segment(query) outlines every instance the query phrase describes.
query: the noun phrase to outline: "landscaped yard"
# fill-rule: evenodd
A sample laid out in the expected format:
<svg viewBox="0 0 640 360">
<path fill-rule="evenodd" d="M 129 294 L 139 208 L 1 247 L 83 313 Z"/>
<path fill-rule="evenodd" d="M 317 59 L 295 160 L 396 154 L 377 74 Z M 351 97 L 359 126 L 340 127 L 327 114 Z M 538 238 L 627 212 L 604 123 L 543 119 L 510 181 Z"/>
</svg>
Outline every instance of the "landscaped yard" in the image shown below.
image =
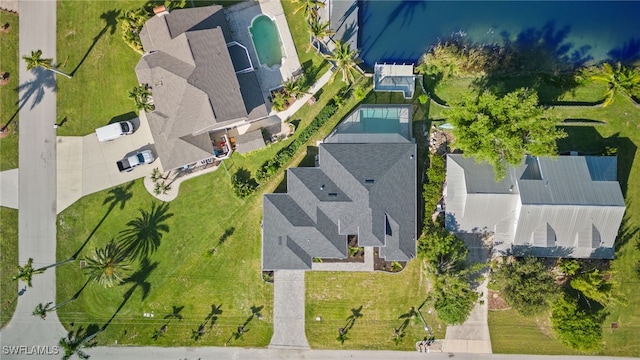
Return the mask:
<svg viewBox="0 0 640 360">
<path fill-rule="evenodd" d="M 0 207 L 0 256 L 1 260 L 0 273 L 1 274 L 0 281 L 0 329 L 8 323 L 14 312 L 18 295 L 18 283 L 12 279 L 16 272 L 16 267 L 18 264 L 18 210 Z"/>
<path fill-rule="evenodd" d="M 0 86 L 0 127 L 8 126 L 7 136 L 0 139 L 0 171 L 16 168 L 18 167 L 18 134 L 17 130 L 18 122 L 18 94 L 17 90 L 19 82 L 18 67 L 18 40 L 19 28 L 18 15 L 4 11 L 0 11 L 0 24 L 10 23 L 10 27 L 7 33 L 0 34 L 0 44 L 2 48 L 0 52 L 0 72 L 5 72 L 10 74 L 9 82 L 6 85 Z"/>
<path fill-rule="evenodd" d="M 568 123 L 563 128 L 569 136 L 559 142 L 559 152 L 578 151 L 585 154 L 599 155 L 608 147 L 617 149 L 618 161 L 618 175 L 625 198 L 627 209 L 624 222 L 616 242 L 617 248 L 616 257 L 610 264 L 614 271 L 612 280 L 620 284 L 619 290 L 627 301 L 627 306 L 615 305 L 603 325 L 603 332 L 605 345 L 599 354 L 621 356 L 640 356 L 640 344 L 636 341 L 640 333 L 640 286 L 640 274 L 637 267 L 640 262 L 640 253 L 637 230 L 640 225 L 640 214 L 635 204 L 640 200 L 640 188 L 636 185 L 640 179 L 640 164 L 638 160 L 637 145 L 640 141 L 640 111 L 624 96 L 618 95 L 611 106 L 604 108 L 580 107 L 559 107 L 547 109 L 546 113 Z M 533 353 L 539 350 L 545 353 L 571 353 L 569 348 L 560 349 L 562 345 L 548 339 L 549 335 L 542 331 L 539 326 L 533 326 L 534 320 L 519 316 L 513 311 L 505 312 L 489 312 L 489 319 L 492 342 L 494 352 L 517 353 Z M 596 101 L 606 88 L 602 85 L 588 82 L 583 86 L 576 87 L 568 93 L 559 95 L 559 99 L 566 101 Z M 471 79 L 457 79 L 448 81 L 435 89 L 443 89 L 442 93 L 437 92 L 437 96 L 449 103 L 467 89 Z M 431 119 L 446 119 L 446 110 L 432 103 L 429 115 Z M 546 346 L 541 348 L 532 344 L 551 344 L 546 352 Z M 539 95 L 541 99 L 550 98 L 550 95 L 543 92 Z M 610 328 L 612 322 L 617 322 L 620 327 L 614 329 Z M 580 122 L 574 125 L 568 125 L 573 122 Z"/>
<path fill-rule="evenodd" d="M 427 295 L 426 279 L 423 274 L 424 270 L 420 260 L 413 259 L 401 273 L 393 274 L 380 272 L 372 273 L 326 272 L 306 272 L 306 315 L 305 324 L 307 338 L 312 348 L 323 349 L 362 349 L 415 350 L 415 343 L 429 336 L 418 316 L 407 318 L 412 307 L 418 309 L 426 299 Z M 432 328 L 437 339 L 443 339 L 446 326 L 438 322 L 433 311 L 429 314 L 429 306 L 425 305 L 421 310 L 428 325 Z M 357 317 L 343 344 L 337 340 L 339 328 L 344 327 L 355 312 L 362 317 Z M 397 346 L 392 337 L 394 330 L 400 328 L 405 320 L 409 322 L 402 340 Z M 316 321 L 317 316 L 322 321 Z"/>
</svg>

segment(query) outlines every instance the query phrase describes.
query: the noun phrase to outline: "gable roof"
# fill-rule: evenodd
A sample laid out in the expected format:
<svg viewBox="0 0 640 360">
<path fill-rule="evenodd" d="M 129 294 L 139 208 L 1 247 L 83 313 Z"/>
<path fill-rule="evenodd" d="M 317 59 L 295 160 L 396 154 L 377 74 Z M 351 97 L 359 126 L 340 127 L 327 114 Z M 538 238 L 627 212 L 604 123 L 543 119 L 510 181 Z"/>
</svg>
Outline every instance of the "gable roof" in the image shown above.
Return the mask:
<svg viewBox="0 0 640 360">
<path fill-rule="evenodd" d="M 581 156 L 539 157 L 526 156 L 521 166 L 508 168 L 507 176 L 499 182 L 495 181 L 492 167 L 485 162 L 477 164 L 472 158 L 465 158 L 459 154 L 449 154 L 447 160 L 446 225 L 449 230 L 456 232 L 490 231 L 495 233 L 494 245 L 521 255 L 580 257 L 612 257 L 614 243 L 625 209 L 625 205 L 621 190 L 616 178 L 616 157 Z"/>
<path fill-rule="evenodd" d="M 260 118 L 268 115 L 255 72 L 247 72 L 237 77 L 227 44 L 231 41 L 230 34 L 221 6 L 213 6 L 175 10 L 168 14 L 154 17 L 146 22 L 140 34 L 145 53 L 135 68 L 140 83 L 148 84 L 151 90 L 155 107 L 154 115 L 148 116 L 150 122 L 155 121 L 162 122 L 151 127 L 153 138 L 165 137 L 165 151 L 158 150 L 164 166 L 170 169 L 206 158 L 195 147 L 191 153 L 188 146 L 184 147 L 180 156 L 172 156 L 172 144 L 180 144 L 177 139 L 194 136 L 241 121 Z M 210 152 L 208 156 L 213 155 L 213 147 L 209 146 Z M 187 140 L 185 144 L 193 143 Z"/>
<path fill-rule="evenodd" d="M 347 235 L 358 235 L 359 246 L 381 246 L 380 256 L 387 260 L 407 261 L 416 255 L 416 207 L 417 199 L 416 176 L 416 145 L 405 140 L 398 143 L 323 143 L 319 145 L 319 166 L 308 168 L 290 168 L 287 172 L 287 194 L 269 194 L 264 196 L 263 219 L 263 270 L 290 269 L 311 269 L 311 264 L 307 257 L 347 258 Z M 304 251 L 296 250 L 296 245 Z"/>
</svg>

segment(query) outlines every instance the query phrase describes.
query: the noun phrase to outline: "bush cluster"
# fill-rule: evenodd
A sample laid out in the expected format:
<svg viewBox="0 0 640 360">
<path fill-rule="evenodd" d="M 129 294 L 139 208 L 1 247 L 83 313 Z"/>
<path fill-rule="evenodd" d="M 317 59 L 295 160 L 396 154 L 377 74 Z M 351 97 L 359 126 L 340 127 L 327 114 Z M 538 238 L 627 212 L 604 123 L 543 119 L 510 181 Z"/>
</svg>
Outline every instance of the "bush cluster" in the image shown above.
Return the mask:
<svg viewBox="0 0 640 360">
<path fill-rule="evenodd" d="M 427 180 L 423 185 L 423 196 L 425 204 L 424 222 L 425 226 L 431 222 L 431 216 L 436 207 L 436 206 L 442 195 L 442 189 L 446 174 L 445 169 L 445 161 L 443 157 L 437 154 L 431 154 L 429 157 L 430 166 L 427 170 Z"/>
<path fill-rule="evenodd" d="M 295 154 L 299 147 L 306 143 L 335 113 L 339 107 L 331 101 L 330 103 L 325 106 L 311 122 L 298 136 L 294 141 L 284 148 L 282 149 L 272 158 L 263 163 L 256 173 L 257 180 L 262 183 L 266 181 L 272 176 Z"/>
</svg>

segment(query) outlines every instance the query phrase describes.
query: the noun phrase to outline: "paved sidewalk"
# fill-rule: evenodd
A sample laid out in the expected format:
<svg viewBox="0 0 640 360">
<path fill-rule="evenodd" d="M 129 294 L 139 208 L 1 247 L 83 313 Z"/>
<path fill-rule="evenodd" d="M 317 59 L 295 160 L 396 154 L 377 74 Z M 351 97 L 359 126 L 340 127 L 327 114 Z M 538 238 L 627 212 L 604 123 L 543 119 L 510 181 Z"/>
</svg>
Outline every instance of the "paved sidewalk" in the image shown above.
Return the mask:
<svg viewBox="0 0 640 360">
<path fill-rule="evenodd" d="M 476 291 L 482 294 L 479 300 L 474 307 L 468 319 L 463 324 L 459 325 L 448 326 L 446 332 L 443 351 L 447 352 L 480 353 L 492 353 L 492 350 L 488 325 L 488 301 L 487 296 L 488 292 L 487 287 L 488 280 L 486 277 L 487 271 L 485 270 Z M 468 260 L 473 263 L 479 262 L 486 263 L 490 255 L 489 241 L 483 241 L 482 237 L 475 234 L 458 234 L 459 237 L 463 238 L 469 250 Z"/>
<path fill-rule="evenodd" d="M 268 348 L 301 349 L 309 349 L 309 345 L 305 333 L 305 271 L 299 270 L 279 270 L 274 272 L 274 333 Z"/>
<path fill-rule="evenodd" d="M 328 83 L 333 73 L 329 70 L 309 89 L 308 94 L 305 95 L 300 99 L 294 102 L 290 107 L 283 111 L 274 113 L 283 120 L 287 120 L 289 118 L 303 106 L 309 101 L 309 99 L 325 85 Z"/>
<path fill-rule="evenodd" d="M 41 69 L 26 71 L 24 60 L 19 61 L 19 74 L 20 84 L 28 84 L 19 95 L 22 100 L 28 88 L 42 90 L 42 96 L 27 98 L 19 113 L 20 120 L 19 125 L 19 180 L 18 199 L 19 203 L 18 228 L 19 243 L 18 248 L 19 264 L 25 264 L 29 258 L 34 258 L 34 268 L 56 263 L 56 136 L 54 126 L 56 119 L 56 111 L 55 78 L 52 72 Z M 40 274 L 33 277 L 33 288 L 27 288 L 26 292 L 19 297 L 13 318 L 2 332 L 3 360 L 13 357 L 4 353 L 5 346 L 48 346 L 52 349 L 66 333 L 59 321 L 55 312 L 50 313 L 44 321 L 33 317 L 32 313 L 37 304 L 56 300 L 56 291 L 55 268 L 51 268 Z M 44 58 L 56 58 L 56 0 L 20 0 L 19 5 L 20 18 L 19 41 L 19 54 L 23 55 L 37 49 L 42 50 Z M 38 359 L 59 359 L 60 355 L 39 355 Z M 27 285 L 20 281 L 15 290 Z M 63 77 L 62 81 L 72 81 Z"/>
</svg>

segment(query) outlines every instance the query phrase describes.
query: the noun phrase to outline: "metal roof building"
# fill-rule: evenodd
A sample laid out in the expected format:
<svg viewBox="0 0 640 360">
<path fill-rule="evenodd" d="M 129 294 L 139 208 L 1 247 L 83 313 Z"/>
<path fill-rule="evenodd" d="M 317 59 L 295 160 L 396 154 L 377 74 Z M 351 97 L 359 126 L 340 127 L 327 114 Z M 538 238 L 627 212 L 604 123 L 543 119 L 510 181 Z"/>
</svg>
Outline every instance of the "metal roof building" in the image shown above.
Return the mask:
<svg viewBox="0 0 640 360">
<path fill-rule="evenodd" d="M 466 158 L 458 154 L 449 154 L 447 160 L 447 184 L 445 192 L 446 212 L 446 228 L 456 233 L 480 232 L 494 232 L 494 250 L 505 254 L 526 255 L 545 257 L 613 258 L 615 241 L 625 210 L 625 204 L 617 178 L 617 161 L 616 157 L 576 156 L 561 156 L 556 158 L 527 156 L 519 167 L 509 167 L 506 178 L 497 182 L 492 167 L 485 162 L 477 164 L 473 158 Z"/>
</svg>

